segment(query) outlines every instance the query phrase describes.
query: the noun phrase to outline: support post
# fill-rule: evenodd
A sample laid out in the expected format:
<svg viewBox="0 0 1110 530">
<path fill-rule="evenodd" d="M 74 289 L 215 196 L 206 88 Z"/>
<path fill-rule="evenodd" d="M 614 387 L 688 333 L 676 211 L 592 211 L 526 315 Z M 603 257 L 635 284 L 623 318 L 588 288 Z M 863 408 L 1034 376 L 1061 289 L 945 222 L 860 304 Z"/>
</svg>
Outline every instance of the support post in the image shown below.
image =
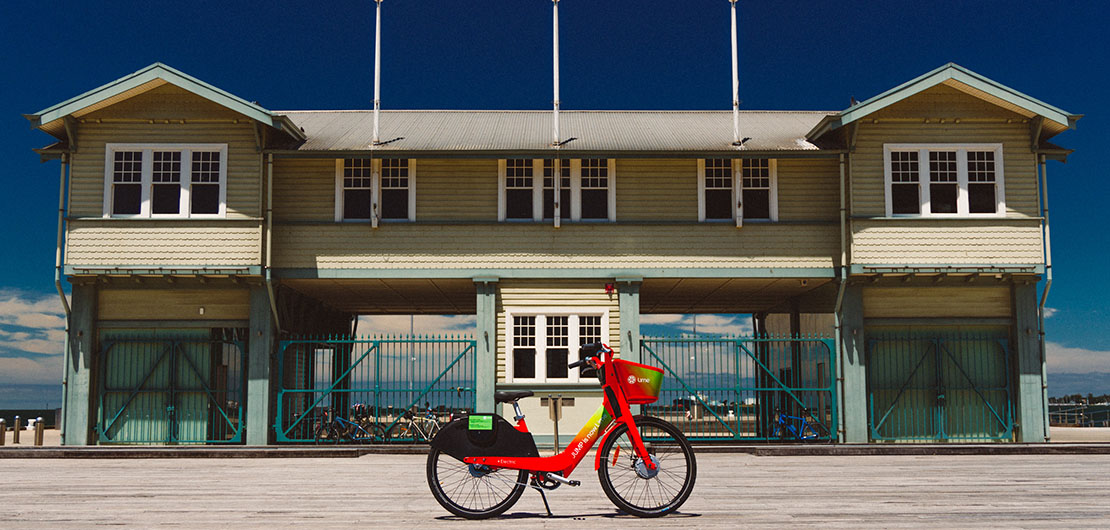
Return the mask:
<svg viewBox="0 0 1110 530">
<path fill-rule="evenodd" d="M 475 377 L 475 384 L 476 412 L 485 413 L 495 413 L 495 406 L 494 395 L 496 383 L 497 321 L 497 306 L 496 302 L 497 286 L 496 279 L 482 279 L 477 281 L 476 320 L 476 337 L 477 349 L 475 361 L 476 372 Z"/>
<path fill-rule="evenodd" d="M 867 395 L 867 369 L 865 355 L 865 333 L 863 317 L 862 285 L 849 285 L 845 289 L 840 318 L 840 364 L 842 368 L 842 379 L 839 384 L 843 405 L 842 413 L 844 429 L 840 439 L 847 443 L 865 443 L 869 441 Z"/>
<path fill-rule="evenodd" d="M 258 285 L 250 287 L 250 324 L 247 357 L 247 405 L 245 423 L 247 445 L 267 445 L 271 440 L 273 420 L 271 402 L 272 397 L 271 382 L 275 329 L 268 293 L 265 286 Z"/>
<path fill-rule="evenodd" d="M 1012 365 L 1017 367 L 1017 384 L 1015 400 L 1017 412 L 1015 431 L 1015 441 L 1026 443 L 1042 443 L 1046 441 L 1044 419 L 1047 405 L 1043 398 L 1042 379 L 1042 362 L 1040 348 L 1040 335 L 1036 283 L 1014 284 L 1013 291 L 1014 315 L 1015 315 L 1014 332 L 1015 337 L 1013 351 L 1017 361 Z"/>
<path fill-rule="evenodd" d="M 629 279 L 617 278 L 618 292 L 620 335 L 619 339 L 620 347 L 619 352 L 622 359 L 638 363 L 642 362 L 640 343 L 640 279 Z"/>
<path fill-rule="evenodd" d="M 64 427 L 63 445 L 77 446 L 90 445 L 91 441 L 95 411 L 93 396 L 93 350 L 95 346 L 97 293 L 95 285 L 74 285 L 72 289 L 72 300 L 69 330 L 66 338 L 67 358 L 63 382 L 66 386 L 63 423 Z"/>
</svg>

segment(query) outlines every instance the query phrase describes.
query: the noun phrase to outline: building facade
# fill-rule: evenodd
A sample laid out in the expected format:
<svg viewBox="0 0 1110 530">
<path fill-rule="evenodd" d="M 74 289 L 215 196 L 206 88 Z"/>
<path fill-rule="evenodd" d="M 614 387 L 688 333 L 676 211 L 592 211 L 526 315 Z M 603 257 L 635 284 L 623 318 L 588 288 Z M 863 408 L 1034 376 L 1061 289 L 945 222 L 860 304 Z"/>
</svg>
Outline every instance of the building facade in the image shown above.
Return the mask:
<svg viewBox="0 0 1110 530">
<path fill-rule="evenodd" d="M 746 111 L 739 115 L 744 142 L 733 144 L 730 112 L 574 111 L 560 113 L 564 141 L 551 145 L 551 112 L 527 111 L 386 111 L 381 116 L 381 142 L 375 143 L 368 111 L 270 111 L 162 64 L 156 64 L 27 117 L 57 142 L 36 151 L 45 159 L 61 160 L 58 279 L 72 284 L 65 372 L 64 443 L 271 443 L 309 439 L 325 407 L 345 416 L 394 392 L 389 414 L 372 413 L 386 428 L 405 421 L 398 413 L 455 394 L 450 408 L 494 410 L 493 390 L 535 388 L 524 409 L 544 417 L 543 396 L 574 397 L 563 419 L 585 419 L 601 400 L 595 386 L 564 368 L 582 342 L 605 341 L 627 359 L 665 366 L 674 391 L 652 412 L 713 426 L 725 437 L 767 439 L 776 410 L 785 409 L 828 425 L 830 437 L 843 442 L 957 440 L 1045 441 L 1047 435 L 1042 312 L 1036 284 L 1051 274 L 1044 192 L 1047 160 L 1064 160 L 1069 151 L 1046 140 L 1074 126 L 1075 116 L 951 63 L 840 112 Z M 752 314 L 759 337 L 686 341 L 641 336 L 641 314 Z M 454 338 L 356 338 L 358 315 L 474 315 L 473 331 Z M 418 375 L 397 360 L 429 366 Z"/>
</svg>

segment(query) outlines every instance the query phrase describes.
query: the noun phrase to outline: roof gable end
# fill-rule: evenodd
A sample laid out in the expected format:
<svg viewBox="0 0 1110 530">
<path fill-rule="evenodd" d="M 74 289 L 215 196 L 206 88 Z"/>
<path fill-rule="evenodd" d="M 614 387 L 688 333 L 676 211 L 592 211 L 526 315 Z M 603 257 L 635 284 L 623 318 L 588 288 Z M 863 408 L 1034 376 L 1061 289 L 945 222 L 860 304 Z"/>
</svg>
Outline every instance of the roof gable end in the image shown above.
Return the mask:
<svg viewBox="0 0 1110 530">
<path fill-rule="evenodd" d="M 809 132 L 807 137 L 812 139 L 820 136 L 829 131 L 849 124 L 938 85 L 947 85 L 992 103 L 999 104 L 1018 109 L 1032 116 L 1039 116 L 1058 124 L 1060 128 L 1073 128 L 1075 123 L 1081 116 L 1072 114 L 1008 87 L 954 63 L 949 63 L 842 111 L 836 116 L 831 116 Z"/>
<path fill-rule="evenodd" d="M 272 127 L 280 128 L 275 115 L 264 108 L 186 74 L 162 63 L 155 63 L 142 69 L 72 98 L 27 116 L 34 126 L 40 126 L 118 98 L 140 93 L 167 83 L 171 84 Z"/>
</svg>

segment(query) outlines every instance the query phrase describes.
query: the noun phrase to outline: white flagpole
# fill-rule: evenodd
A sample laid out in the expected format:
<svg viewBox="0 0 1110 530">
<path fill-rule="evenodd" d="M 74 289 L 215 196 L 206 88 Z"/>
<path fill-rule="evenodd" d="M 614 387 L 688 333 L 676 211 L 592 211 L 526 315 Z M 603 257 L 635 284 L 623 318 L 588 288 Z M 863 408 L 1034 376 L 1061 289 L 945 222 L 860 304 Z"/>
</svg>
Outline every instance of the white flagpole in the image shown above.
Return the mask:
<svg viewBox="0 0 1110 530">
<path fill-rule="evenodd" d="M 381 24 L 381 8 L 382 0 L 375 0 L 376 4 L 375 45 L 374 95 L 374 123 L 372 144 L 376 145 L 380 143 L 379 129 L 380 107 L 380 78 Z"/>
<path fill-rule="evenodd" d="M 731 4 L 731 29 L 732 51 L 732 80 L 733 112 L 734 145 L 741 145 L 741 139 L 739 125 L 739 90 L 738 65 L 736 6 L 737 0 L 729 0 Z"/>
<path fill-rule="evenodd" d="M 558 12 L 558 4 L 559 0 L 553 0 L 553 91 L 554 95 L 553 104 L 553 145 L 558 145 L 560 141 L 559 118 L 560 99 L 559 98 L 559 35 Z"/>
</svg>

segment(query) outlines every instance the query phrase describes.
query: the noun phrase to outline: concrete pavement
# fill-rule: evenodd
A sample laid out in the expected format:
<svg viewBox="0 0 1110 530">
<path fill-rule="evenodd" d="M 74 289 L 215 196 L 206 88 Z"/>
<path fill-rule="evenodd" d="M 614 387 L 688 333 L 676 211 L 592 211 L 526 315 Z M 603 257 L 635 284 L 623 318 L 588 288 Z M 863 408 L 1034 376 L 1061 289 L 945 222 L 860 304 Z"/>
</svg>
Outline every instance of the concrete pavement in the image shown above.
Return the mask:
<svg viewBox="0 0 1110 530">
<path fill-rule="evenodd" d="M 565 486 L 547 494 L 557 518 L 545 518 L 539 495 L 529 490 L 506 517 L 480 524 L 453 518 L 433 500 L 424 478 L 425 458 L 420 455 L 368 455 L 357 458 L 172 459 L 0 459 L 0 505 L 11 528 L 80 528 L 107 525 L 142 528 L 285 527 L 342 528 L 370 525 L 392 528 L 433 527 L 576 528 L 599 525 L 620 527 L 779 528 L 1104 528 L 1109 527 L 1110 455 L 844 456 L 755 456 L 748 454 L 699 453 L 697 486 L 680 514 L 656 520 L 641 520 L 617 513 L 602 491 L 589 464 L 573 475 L 584 483 L 578 489 Z"/>
</svg>

